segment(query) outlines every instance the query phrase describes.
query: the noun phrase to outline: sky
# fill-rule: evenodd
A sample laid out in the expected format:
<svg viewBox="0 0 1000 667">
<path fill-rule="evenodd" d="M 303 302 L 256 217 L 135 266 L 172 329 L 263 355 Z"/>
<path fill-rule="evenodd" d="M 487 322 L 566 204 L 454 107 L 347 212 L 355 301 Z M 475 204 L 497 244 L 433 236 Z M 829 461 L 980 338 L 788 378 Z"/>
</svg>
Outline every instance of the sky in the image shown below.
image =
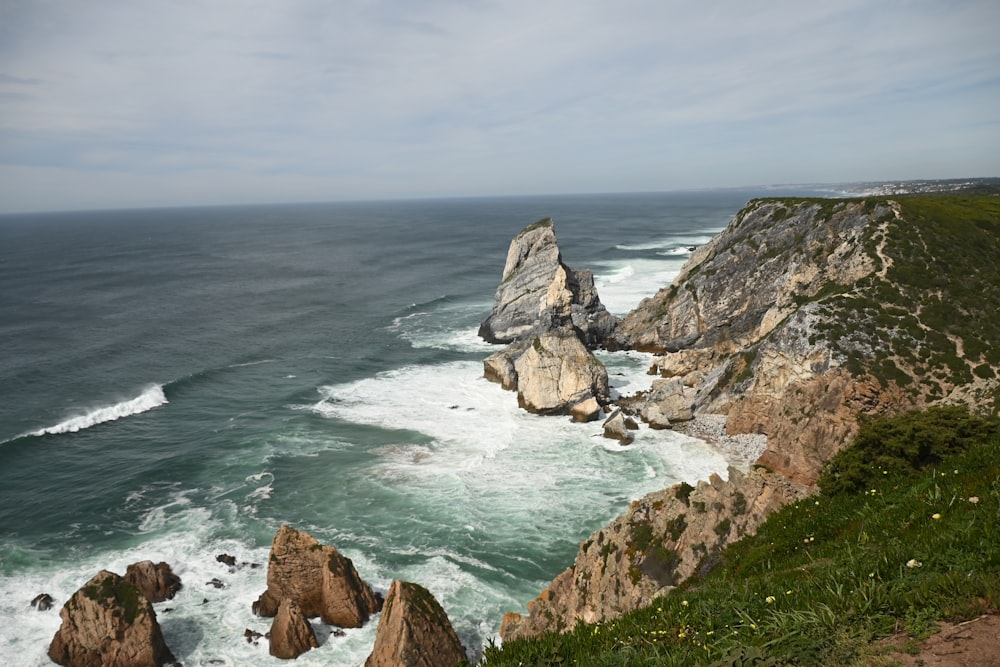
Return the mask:
<svg viewBox="0 0 1000 667">
<path fill-rule="evenodd" d="M 1000 176 L 1000 3 L 995 0 L 777 1 L 555 0 L 0 0 L 0 212 L 186 205 L 669 190 L 762 185 Z"/>
</svg>

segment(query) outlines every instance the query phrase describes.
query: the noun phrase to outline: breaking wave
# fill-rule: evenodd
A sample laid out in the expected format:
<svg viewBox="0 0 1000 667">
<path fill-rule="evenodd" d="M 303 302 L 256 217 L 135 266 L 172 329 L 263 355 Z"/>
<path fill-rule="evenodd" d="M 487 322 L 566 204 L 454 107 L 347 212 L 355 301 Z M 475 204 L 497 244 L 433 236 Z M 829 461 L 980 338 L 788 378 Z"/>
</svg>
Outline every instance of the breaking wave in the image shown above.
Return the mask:
<svg viewBox="0 0 1000 667">
<path fill-rule="evenodd" d="M 53 426 L 36 430 L 25 435 L 37 436 L 77 432 L 105 422 L 113 421 L 126 417 L 143 413 L 168 403 L 162 386 L 154 384 L 146 387 L 139 395 L 134 398 L 111 405 L 94 409 L 84 414 L 71 417 Z"/>
</svg>

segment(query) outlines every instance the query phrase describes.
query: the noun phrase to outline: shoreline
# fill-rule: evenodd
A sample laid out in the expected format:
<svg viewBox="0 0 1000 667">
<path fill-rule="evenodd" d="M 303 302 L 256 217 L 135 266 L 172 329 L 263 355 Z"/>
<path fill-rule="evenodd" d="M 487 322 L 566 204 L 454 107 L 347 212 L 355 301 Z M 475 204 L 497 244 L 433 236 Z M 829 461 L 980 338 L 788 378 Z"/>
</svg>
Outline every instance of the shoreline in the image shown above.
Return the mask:
<svg viewBox="0 0 1000 667">
<path fill-rule="evenodd" d="M 723 455 L 730 465 L 744 472 L 748 472 L 767 446 L 767 436 L 763 434 L 742 434 L 730 435 L 726 433 L 727 416 L 718 414 L 701 414 L 695 416 L 691 421 L 672 424 L 671 427 L 677 432 L 704 441 Z"/>
</svg>

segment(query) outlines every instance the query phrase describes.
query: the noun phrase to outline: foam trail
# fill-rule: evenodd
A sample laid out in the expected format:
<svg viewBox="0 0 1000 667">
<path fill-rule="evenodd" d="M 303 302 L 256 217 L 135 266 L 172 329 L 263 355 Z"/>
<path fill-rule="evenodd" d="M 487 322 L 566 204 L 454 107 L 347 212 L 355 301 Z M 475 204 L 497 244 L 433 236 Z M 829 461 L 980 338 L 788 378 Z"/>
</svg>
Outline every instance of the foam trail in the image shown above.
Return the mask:
<svg viewBox="0 0 1000 667">
<path fill-rule="evenodd" d="M 27 435 L 41 436 L 52 434 L 73 433 L 99 424 L 142 413 L 168 403 L 162 385 L 149 385 L 135 398 L 108 406 L 95 409 L 85 414 L 72 417 L 53 426 L 31 432 Z"/>
</svg>

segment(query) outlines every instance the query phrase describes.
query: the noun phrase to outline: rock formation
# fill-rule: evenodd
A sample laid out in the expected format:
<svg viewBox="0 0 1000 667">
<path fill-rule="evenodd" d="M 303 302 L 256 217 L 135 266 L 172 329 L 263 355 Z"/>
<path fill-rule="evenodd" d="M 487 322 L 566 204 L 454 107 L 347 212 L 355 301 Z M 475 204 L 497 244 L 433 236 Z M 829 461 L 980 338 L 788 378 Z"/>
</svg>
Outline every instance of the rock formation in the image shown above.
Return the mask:
<svg viewBox="0 0 1000 667">
<path fill-rule="evenodd" d="M 603 423 L 603 435 L 607 438 L 617 440 L 623 445 L 630 445 L 634 440 L 634 436 L 631 431 L 638 427 L 634 422 L 630 424 L 620 409 L 616 409 Z"/>
<path fill-rule="evenodd" d="M 31 600 L 31 606 L 38 611 L 47 611 L 51 609 L 55 601 L 48 593 L 41 593 Z"/>
<path fill-rule="evenodd" d="M 391 584 L 377 630 L 373 651 L 365 663 L 365 667 L 453 667 L 468 657 L 445 612 L 435 598 L 425 589 L 417 584 L 395 580 Z"/>
<path fill-rule="evenodd" d="M 530 412 L 541 414 L 571 414 L 581 422 L 598 418 L 602 405 L 607 403 L 609 394 L 607 371 L 573 332 L 564 329 L 556 332 L 539 334 L 512 344 L 484 361 L 485 377 L 517 392 L 519 405 Z"/>
<path fill-rule="evenodd" d="M 70 667 L 161 667 L 164 663 L 174 663 L 174 657 L 166 645 L 151 604 L 136 587 L 115 573 L 102 570 L 70 598 L 60 612 L 62 623 L 50 645 L 48 655 L 56 663 Z"/>
<path fill-rule="evenodd" d="M 649 604 L 654 599 L 698 571 L 710 569 L 725 545 L 755 531 L 771 512 L 805 495 L 808 490 L 772 473 L 756 470 L 744 474 L 730 467 L 728 482 L 716 476 L 693 487 L 685 484 L 652 493 L 633 503 L 625 514 L 591 535 L 580 547 L 573 565 L 557 577 L 539 597 L 528 604 L 529 615 L 507 614 L 500 631 L 504 641 L 551 631 L 560 632 L 570 629 L 579 621 L 593 623 L 614 618 L 626 612 Z"/>
<path fill-rule="evenodd" d="M 556 240 L 553 221 L 547 217 L 525 228 L 511 243 L 491 314 L 482 324 L 479 330 L 480 336 L 489 342 L 506 344 L 538 334 L 566 327 L 576 328 L 586 346 L 594 347 L 613 334 L 617 321 L 602 305 L 594 286 L 593 274 L 588 270 L 576 271 L 563 263 Z"/>
<path fill-rule="evenodd" d="M 269 642 L 269 651 L 272 656 L 283 659 L 293 659 L 310 650 L 319 646 L 313 629 L 305 615 L 296 603 L 286 598 L 281 601 L 268 634 Z"/>
<path fill-rule="evenodd" d="M 856 416 L 862 411 L 877 412 L 880 406 L 898 401 L 890 387 L 861 389 L 864 380 L 845 368 L 847 358 L 821 334 L 828 322 L 824 306 L 860 294 L 859 286 L 883 277 L 889 261 L 884 252 L 887 227 L 899 214 L 890 204 L 867 204 L 863 202 L 757 201 L 748 205 L 714 241 L 696 250 L 674 283 L 630 312 L 616 334 L 620 345 L 660 352 L 653 369 L 676 384 L 654 387 L 647 404 L 635 410 L 653 425 L 660 419 L 663 389 L 685 387 L 683 402 L 700 412 L 728 414 L 729 433 L 751 432 L 768 434 L 767 466 L 805 484 L 814 484 L 820 465 L 856 432 Z M 860 411 L 858 403 L 868 400 L 876 403 Z"/>
<path fill-rule="evenodd" d="M 617 401 L 624 412 L 638 415 L 653 426 L 667 426 L 698 413 L 725 416 L 728 434 L 766 434 L 767 447 L 754 470 L 745 475 L 730 469 L 729 478 L 648 495 L 582 545 L 573 564 L 530 604 L 528 616 L 508 614 L 501 633 L 505 639 L 568 629 L 580 620 L 590 622 L 611 618 L 648 603 L 658 593 L 709 566 L 724 543 L 754 532 L 772 511 L 812 490 L 824 463 L 855 435 L 859 418 L 940 403 L 964 403 L 978 411 L 996 413 L 1000 407 L 1000 359 L 995 352 L 1000 333 L 993 310 L 1000 299 L 1000 240 L 996 226 L 982 223 L 982 212 L 974 209 L 966 220 L 954 214 L 969 203 L 956 199 L 931 210 L 905 200 L 869 200 L 759 200 L 749 203 L 712 242 L 695 250 L 672 285 L 641 303 L 617 328 L 612 345 L 659 353 L 650 371 L 660 376 L 647 393 Z"/>
<path fill-rule="evenodd" d="M 324 623 L 350 628 L 361 627 L 370 616 L 381 609 L 382 601 L 365 581 L 360 578 L 351 560 L 343 556 L 333 546 L 324 546 L 307 533 L 283 524 L 273 539 L 269 560 L 267 579 L 268 587 L 254 605 L 255 613 L 267 617 L 276 616 L 282 601 L 286 599 L 296 603 L 306 617 L 320 617 Z"/>
<path fill-rule="evenodd" d="M 175 574 L 167 563 L 163 562 L 155 564 L 151 561 L 147 560 L 128 565 L 124 579 L 139 589 L 149 601 L 155 603 L 170 599 L 181 589 L 182 585 L 180 578 Z"/>
<path fill-rule="evenodd" d="M 541 414 L 568 414 L 578 421 L 589 421 L 600 417 L 603 406 L 608 403 L 609 391 L 606 369 L 588 349 L 603 342 L 613 333 L 618 321 L 601 305 L 590 271 L 575 271 L 562 262 L 551 219 L 544 219 L 526 228 L 512 241 L 492 312 L 480 327 L 479 335 L 489 342 L 509 344 L 507 348 L 489 357 L 484 364 L 484 376 L 508 389 L 517 391 L 519 403 L 526 410 Z"/>
</svg>

